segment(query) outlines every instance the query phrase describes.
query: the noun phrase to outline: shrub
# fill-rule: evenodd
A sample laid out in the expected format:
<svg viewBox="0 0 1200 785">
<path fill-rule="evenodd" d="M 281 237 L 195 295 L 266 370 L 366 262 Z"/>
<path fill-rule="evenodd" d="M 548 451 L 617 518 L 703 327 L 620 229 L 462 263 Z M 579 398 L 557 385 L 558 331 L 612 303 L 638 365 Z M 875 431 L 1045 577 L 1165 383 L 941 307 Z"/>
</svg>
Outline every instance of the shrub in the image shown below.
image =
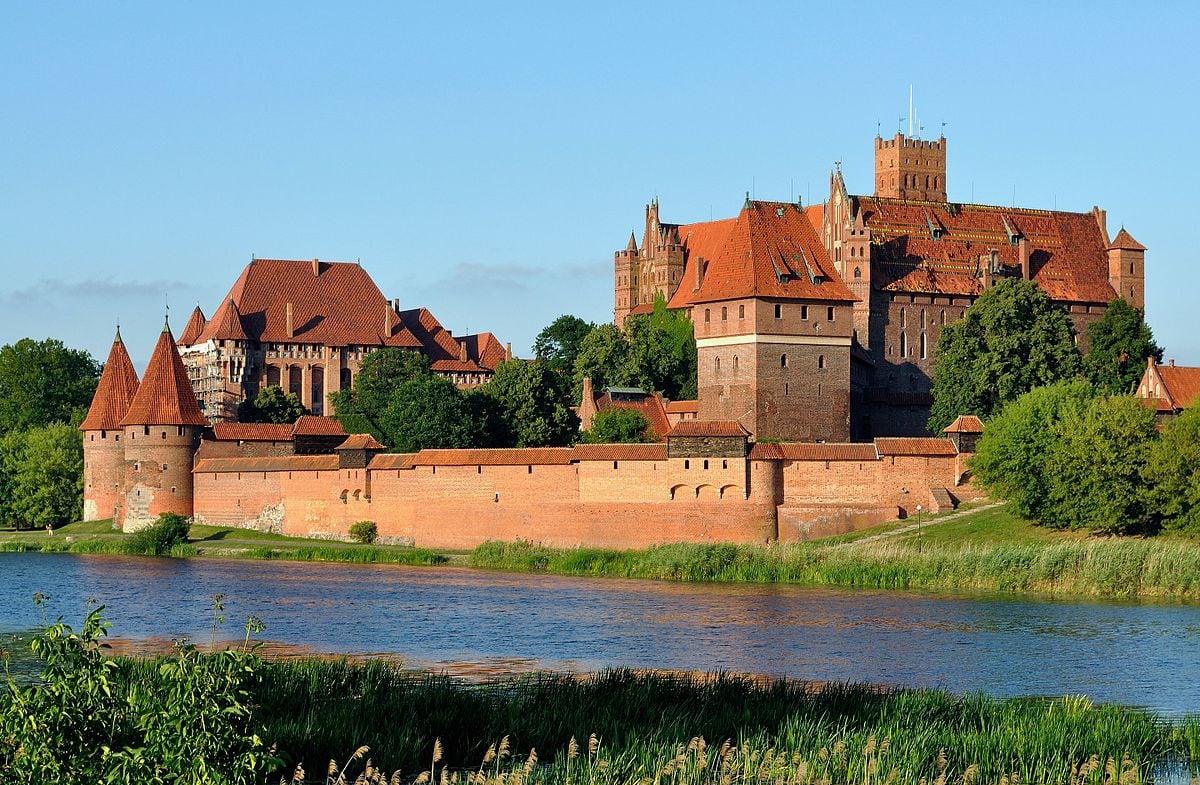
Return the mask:
<svg viewBox="0 0 1200 785">
<path fill-rule="evenodd" d="M 371 544 L 377 539 L 378 533 L 375 522 L 367 520 L 362 520 L 351 525 L 349 529 L 349 536 L 355 542 L 366 544 Z"/>
<path fill-rule="evenodd" d="M 178 546 L 186 544 L 190 529 L 190 519 L 174 513 L 162 513 L 154 524 L 133 534 L 126 544 L 126 551 L 132 554 L 158 556 L 169 555 Z"/>
</svg>

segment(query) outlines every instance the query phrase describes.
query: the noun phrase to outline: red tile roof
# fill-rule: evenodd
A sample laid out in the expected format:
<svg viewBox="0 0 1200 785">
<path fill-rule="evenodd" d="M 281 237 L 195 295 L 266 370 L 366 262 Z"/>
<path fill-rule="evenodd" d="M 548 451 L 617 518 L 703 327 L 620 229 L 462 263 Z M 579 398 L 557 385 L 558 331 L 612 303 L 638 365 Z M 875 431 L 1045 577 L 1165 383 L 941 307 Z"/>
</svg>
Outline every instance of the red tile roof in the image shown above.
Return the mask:
<svg viewBox="0 0 1200 785">
<path fill-rule="evenodd" d="M 865 443 L 755 443 L 751 448 L 749 457 L 754 460 L 765 460 L 769 459 L 827 461 L 874 461 L 879 457 L 873 444 Z"/>
<path fill-rule="evenodd" d="M 824 208 L 824 204 L 814 204 L 804 208 L 804 212 L 806 216 L 819 236 L 823 230 Z"/>
<path fill-rule="evenodd" d="M 874 440 L 875 448 L 879 455 L 900 456 L 944 456 L 958 454 L 952 442 L 944 438 L 920 437 L 879 437 Z"/>
<path fill-rule="evenodd" d="M 1200 397 L 1200 368 L 1168 365 L 1158 365 L 1156 368 L 1169 401 L 1175 408 L 1182 409 L 1190 408 Z"/>
<path fill-rule="evenodd" d="M 369 434 L 352 434 L 339 445 L 336 450 L 373 450 L 382 451 L 386 448 Z"/>
<path fill-rule="evenodd" d="M 205 458 L 197 462 L 192 473 L 270 472 L 276 471 L 339 470 L 339 458 L 335 455 L 291 455 L 289 456 L 217 458 Z"/>
<path fill-rule="evenodd" d="M 485 373 L 494 369 L 496 364 L 504 358 L 505 350 L 492 333 L 484 333 L 457 338 L 444 328 L 431 312 L 424 308 L 400 311 L 399 316 L 404 329 L 414 336 L 425 353 L 431 360 L 433 370 L 443 372 Z M 464 344 L 466 351 L 466 361 L 462 359 Z"/>
<path fill-rule="evenodd" d="M 668 433 L 668 438 L 677 437 L 749 437 L 749 432 L 738 421 L 718 421 L 684 420 L 676 424 Z"/>
<path fill-rule="evenodd" d="M 573 461 L 573 449 L 568 447 L 546 447 L 542 448 L 459 449 L 425 449 L 410 457 L 413 466 L 518 465 L 565 465 Z"/>
<path fill-rule="evenodd" d="M 206 325 L 206 319 L 199 305 L 197 305 L 191 315 L 179 340 L 179 344 L 185 346 L 191 346 L 196 344 Z"/>
<path fill-rule="evenodd" d="M 382 453 L 374 456 L 369 463 L 368 468 L 374 470 L 401 469 L 405 470 L 413 468 L 412 458 L 416 455 L 412 453 Z"/>
<path fill-rule="evenodd" d="M 852 302 L 857 299 L 842 282 L 829 260 L 823 245 L 807 216 L 796 204 L 788 203 L 748 201 L 736 219 L 724 223 L 720 230 L 699 234 L 703 239 L 693 252 L 691 242 L 685 241 L 688 252 L 682 281 L 669 305 L 674 309 L 695 303 L 749 297 L 781 298 Z M 695 267 L 702 255 L 707 261 L 700 290 L 695 289 Z M 701 224 L 680 228 L 698 234 Z"/>
<path fill-rule="evenodd" d="M 168 326 L 164 325 L 140 385 L 120 425 L 182 425 L 205 426 L 210 424 L 200 410 L 190 381 Z"/>
<path fill-rule="evenodd" d="M 1000 262 L 1015 271 L 1020 269 L 1018 235 L 1026 238 L 1033 280 L 1054 300 L 1105 303 L 1117 296 L 1108 281 L 1108 265 L 1104 235 L 1094 214 L 979 205 L 926 202 L 874 196 L 854 196 L 854 203 L 871 233 L 878 273 L 873 283 L 877 289 L 975 296 L 981 294 L 980 259 L 996 251 Z M 931 225 L 940 234 L 936 240 L 931 236 Z"/>
<path fill-rule="evenodd" d="M 80 426 L 80 430 L 115 430 L 120 428 L 121 421 L 127 412 L 139 386 L 138 378 L 118 330 L 103 370 L 87 415 Z"/>
<path fill-rule="evenodd" d="M 641 414 L 646 420 L 649 426 L 649 430 L 656 440 L 662 440 L 671 429 L 666 410 L 663 405 L 661 398 L 655 394 L 647 394 L 638 400 L 619 400 L 613 401 L 610 393 L 606 392 L 594 400 L 597 412 L 619 409 L 635 411 Z"/>
<path fill-rule="evenodd" d="M 488 370 L 494 371 L 499 364 L 507 359 L 508 350 L 491 332 L 485 332 L 463 336 L 460 340 L 467 344 L 467 353 L 469 358 L 474 358 L 477 363 Z"/>
<path fill-rule="evenodd" d="M 224 301 L 214 315 L 212 319 L 208 321 L 203 331 L 195 343 L 201 343 L 211 340 L 248 340 L 249 336 L 246 331 L 243 324 L 241 314 L 233 298 Z"/>
<path fill-rule="evenodd" d="M 1114 249 L 1140 251 L 1146 251 L 1146 247 L 1141 244 L 1137 241 L 1122 227 L 1107 248 Z"/>
<path fill-rule="evenodd" d="M 293 424 L 220 422 L 212 426 L 214 438 L 219 441 L 292 441 Z"/>
<path fill-rule="evenodd" d="M 982 433 L 984 429 L 983 424 L 979 417 L 972 415 L 960 415 L 951 425 L 942 430 L 945 433 Z"/>
<path fill-rule="evenodd" d="M 334 418 L 316 415 L 303 415 L 297 419 L 292 430 L 292 435 L 309 436 L 330 436 L 347 435 L 339 421 Z"/>
<path fill-rule="evenodd" d="M 680 400 L 676 401 L 668 401 L 665 408 L 668 413 L 698 413 L 699 408 L 698 404 L 698 400 Z"/>
<path fill-rule="evenodd" d="M 650 443 L 646 444 L 588 444 L 578 445 L 573 448 L 573 460 L 580 461 L 658 461 L 667 459 L 667 449 L 665 443 Z"/>
</svg>

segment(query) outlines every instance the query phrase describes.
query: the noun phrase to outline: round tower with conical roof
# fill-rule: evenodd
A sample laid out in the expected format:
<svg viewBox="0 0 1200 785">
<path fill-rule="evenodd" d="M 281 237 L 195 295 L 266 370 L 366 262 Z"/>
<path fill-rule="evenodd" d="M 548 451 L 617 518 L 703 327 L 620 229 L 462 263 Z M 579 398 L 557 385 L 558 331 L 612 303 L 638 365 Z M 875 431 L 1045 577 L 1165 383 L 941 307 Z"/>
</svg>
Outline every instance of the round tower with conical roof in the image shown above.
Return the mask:
<svg viewBox="0 0 1200 785">
<path fill-rule="evenodd" d="M 124 531 L 135 531 L 153 523 L 161 513 L 168 512 L 190 517 L 193 512 L 193 461 L 201 434 L 209 424 L 200 409 L 168 324 L 164 324 L 141 383 L 121 422 L 124 447 L 124 497 L 121 526 Z"/>
<path fill-rule="evenodd" d="M 84 495 L 83 520 L 90 521 L 112 517 L 114 526 L 120 524 L 124 477 L 124 448 L 122 422 L 139 387 L 138 378 L 122 340 L 118 328 L 87 416 L 79 427 L 83 432 L 84 470 Z"/>
</svg>

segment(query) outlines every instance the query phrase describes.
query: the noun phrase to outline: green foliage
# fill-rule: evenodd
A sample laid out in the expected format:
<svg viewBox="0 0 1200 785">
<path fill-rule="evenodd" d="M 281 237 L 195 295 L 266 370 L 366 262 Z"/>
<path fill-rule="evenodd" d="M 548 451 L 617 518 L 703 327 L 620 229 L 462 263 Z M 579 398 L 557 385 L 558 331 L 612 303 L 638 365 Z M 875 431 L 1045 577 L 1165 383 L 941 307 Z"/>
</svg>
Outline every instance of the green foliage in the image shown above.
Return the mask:
<svg viewBox="0 0 1200 785">
<path fill-rule="evenodd" d="M 1001 409 L 1003 405 L 1035 387 L 1077 377 L 1083 369 L 1069 317 L 1033 282 L 1008 278 L 985 292 L 966 312 L 963 319 L 942 329 L 938 342 L 933 378 L 933 401 L 928 429 L 938 433 L 960 414 L 974 414 L 987 418 Z"/>
<path fill-rule="evenodd" d="M 18 528 L 54 526 L 78 520 L 82 517 L 83 475 L 82 433 L 75 427 L 65 423 L 56 423 L 23 431 L 11 431 L 0 438 L 0 521 L 14 523 Z"/>
<path fill-rule="evenodd" d="M 296 393 L 285 393 L 280 386 L 270 385 L 261 389 L 253 400 L 242 401 L 238 408 L 238 419 L 242 422 L 267 423 L 293 423 L 300 417 L 309 413 Z"/>
<path fill-rule="evenodd" d="M 1124 534 L 1143 531 L 1151 525 L 1154 518 L 1147 489 L 1142 477 L 1152 443 L 1156 437 L 1154 413 L 1130 395 L 1095 399 L 1085 410 L 1067 409 L 1054 429 L 1057 440 L 1050 454 L 1053 470 L 1049 472 L 1049 501 L 1041 520 L 1048 525 L 1071 528 L 1084 528 L 1099 532 Z"/>
<path fill-rule="evenodd" d="M 374 543 L 378 535 L 377 527 L 374 521 L 367 520 L 363 520 L 354 523 L 349 528 L 348 533 L 352 541 L 365 544 L 370 544 Z"/>
<path fill-rule="evenodd" d="M 1150 487 L 1152 506 L 1167 529 L 1200 534 L 1200 406 L 1193 406 L 1168 423 L 1150 449 L 1144 476 Z"/>
<path fill-rule="evenodd" d="M 651 441 L 649 437 L 649 423 L 640 412 L 629 409 L 614 408 L 603 412 L 599 412 L 593 417 L 591 429 L 583 433 L 583 441 L 590 443 L 635 443 Z"/>
<path fill-rule="evenodd" d="M 363 358 L 352 389 L 346 389 L 330 394 L 329 398 L 336 413 L 336 417 L 347 431 L 353 433 L 369 433 L 386 445 L 391 446 L 380 423 L 380 418 L 389 405 L 391 395 L 398 386 L 408 381 L 425 378 L 431 375 L 429 360 L 423 355 L 409 350 L 393 348 L 383 348 L 370 352 Z"/>
<path fill-rule="evenodd" d="M 1149 357 L 1154 357 L 1156 362 L 1161 361 L 1163 352 L 1154 341 L 1151 330 L 1144 320 L 1143 314 L 1121 297 L 1111 301 L 1101 319 L 1087 326 L 1086 333 L 1091 348 L 1084 358 L 1085 368 L 1093 384 L 1107 394 L 1124 394 L 1132 392 L 1144 372 Z"/>
<path fill-rule="evenodd" d="M 629 360 L 630 347 L 625 335 L 613 324 L 606 323 L 600 325 L 590 332 L 582 341 L 574 368 L 572 398 L 577 401 L 581 400 L 582 380 L 590 377 L 594 389 L 601 390 L 610 386 L 626 386 L 632 382 L 628 374 L 630 365 Z"/>
<path fill-rule="evenodd" d="M 52 339 L 37 341 L 26 338 L 0 348 L 0 435 L 11 431 L 42 427 L 58 422 L 79 425 L 86 413 L 97 385 L 100 365 L 85 351 L 69 349 L 60 341 Z"/>
<path fill-rule="evenodd" d="M 172 513 L 161 513 L 155 523 L 132 534 L 125 544 L 125 552 L 137 555 L 162 556 L 171 555 L 176 548 L 187 543 L 191 523 L 188 517 Z"/>
<path fill-rule="evenodd" d="M 1090 385 L 1082 381 L 1064 381 L 1031 390 L 1004 406 L 1000 413 L 989 420 L 970 465 L 976 479 L 994 494 L 1013 503 L 1016 512 L 1023 517 L 1040 519 L 1048 513 L 1051 479 L 1056 469 L 1053 456 L 1057 439 L 1057 426 L 1067 410 L 1078 411 L 1087 406 L 1094 394 Z"/>
<path fill-rule="evenodd" d="M 535 339 L 533 346 L 535 357 L 547 363 L 554 371 L 568 377 L 572 374 L 583 340 L 597 326 L 574 315 L 562 315 L 539 333 Z"/>
<path fill-rule="evenodd" d="M 482 391 L 496 401 L 499 407 L 499 422 L 503 423 L 504 435 L 495 434 L 493 441 L 500 442 L 499 446 L 532 447 L 570 445 L 578 434 L 579 420 L 569 407 L 566 388 L 562 377 L 545 363 L 510 360 L 501 363 Z"/>
<path fill-rule="evenodd" d="M 41 678 L 25 685 L 8 676 L 0 705 L 0 768 L 6 782 L 25 783 L 103 782 L 124 785 L 168 783 L 248 785 L 259 781 L 276 763 L 263 741 L 254 717 L 250 690 L 258 685 L 262 662 L 245 648 L 203 656 L 192 644 L 178 644 L 175 656 L 140 667 L 104 656 L 107 626 L 99 606 L 90 610 L 78 634 L 60 620 L 39 631 L 30 642 L 33 653 L 43 664 Z"/>
</svg>

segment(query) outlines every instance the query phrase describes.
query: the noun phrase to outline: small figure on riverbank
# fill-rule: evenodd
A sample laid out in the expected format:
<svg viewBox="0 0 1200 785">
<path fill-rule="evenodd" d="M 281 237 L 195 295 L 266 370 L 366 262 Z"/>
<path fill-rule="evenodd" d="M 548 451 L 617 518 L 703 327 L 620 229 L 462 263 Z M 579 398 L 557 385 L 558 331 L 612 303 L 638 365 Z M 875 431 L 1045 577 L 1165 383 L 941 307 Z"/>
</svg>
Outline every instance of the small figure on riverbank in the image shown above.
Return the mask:
<svg viewBox="0 0 1200 785">
<path fill-rule="evenodd" d="M 53 526 L 52 524 L 47 524 L 46 527 L 47 534 L 48 536 L 52 536 L 54 535 Z"/>
</svg>

